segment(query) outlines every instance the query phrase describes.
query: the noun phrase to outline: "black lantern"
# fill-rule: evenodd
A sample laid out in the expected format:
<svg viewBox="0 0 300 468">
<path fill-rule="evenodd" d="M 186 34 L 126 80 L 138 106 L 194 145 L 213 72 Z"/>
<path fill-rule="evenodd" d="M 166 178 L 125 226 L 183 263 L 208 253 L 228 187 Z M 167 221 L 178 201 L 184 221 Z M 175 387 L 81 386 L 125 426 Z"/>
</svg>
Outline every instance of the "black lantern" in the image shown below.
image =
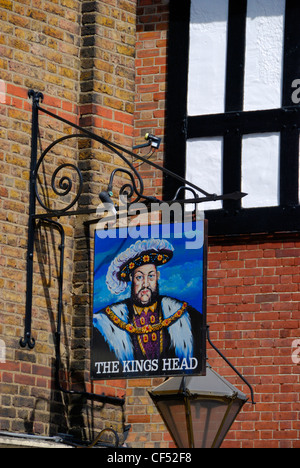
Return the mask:
<svg viewBox="0 0 300 468">
<path fill-rule="evenodd" d="M 208 365 L 206 376 L 176 377 L 169 379 L 149 393 L 160 413 L 174 441 L 179 448 L 219 448 L 230 428 L 247 399 L 245 395 L 217 373 Z"/>
</svg>

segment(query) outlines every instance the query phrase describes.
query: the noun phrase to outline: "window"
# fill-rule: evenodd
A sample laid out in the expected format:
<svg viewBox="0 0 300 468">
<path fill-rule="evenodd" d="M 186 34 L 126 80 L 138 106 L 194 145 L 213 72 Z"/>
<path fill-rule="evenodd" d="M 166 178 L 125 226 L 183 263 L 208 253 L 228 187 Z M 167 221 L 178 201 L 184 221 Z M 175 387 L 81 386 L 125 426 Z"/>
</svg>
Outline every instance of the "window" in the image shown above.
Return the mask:
<svg viewBox="0 0 300 468">
<path fill-rule="evenodd" d="M 300 230 L 299 139 L 300 108 L 297 88 L 300 88 L 300 38 L 296 19 L 300 13 L 300 3 L 296 0 L 190 0 L 186 1 L 171 0 L 170 7 L 169 58 L 166 147 L 166 166 L 210 193 L 224 194 L 239 191 L 247 192 L 248 196 L 239 201 L 227 201 L 203 204 L 211 235 L 221 235 Z M 177 186 L 167 177 L 165 181 L 165 196 L 170 198 Z"/>
</svg>

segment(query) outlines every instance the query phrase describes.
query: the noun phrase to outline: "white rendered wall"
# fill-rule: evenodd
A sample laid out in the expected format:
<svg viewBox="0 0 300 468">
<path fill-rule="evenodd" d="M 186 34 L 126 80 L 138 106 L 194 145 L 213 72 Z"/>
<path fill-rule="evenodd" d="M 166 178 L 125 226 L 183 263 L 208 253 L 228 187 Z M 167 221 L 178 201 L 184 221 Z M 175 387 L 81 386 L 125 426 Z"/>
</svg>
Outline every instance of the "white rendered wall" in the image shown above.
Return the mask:
<svg viewBox="0 0 300 468">
<path fill-rule="evenodd" d="M 223 138 L 221 138 L 193 139 L 188 140 L 187 145 L 187 162 L 188 160 L 186 177 L 189 181 L 197 185 L 204 190 L 210 193 L 222 194 L 222 166 Z M 209 202 L 199 206 L 199 209 L 208 210 L 222 208 L 222 204 L 219 200 L 215 202 Z M 188 209 L 193 210 L 194 206 L 187 206 Z M 186 198 L 191 198 L 190 194 L 187 192 Z"/>
<path fill-rule="evenodd" d="M 190 33 L 189 69 L 188 90 L 188 115 L 200 115 L 218 113 L 223 113 L 225 109 L 225 88 L 226 66 L 227 38 L 228 0 L 192 0 L 191 8 Z"/>
<path fill-rule="evenodd" d="M 225 112 L 226 64 L 227 46 L 228 0 L 192 0 L 191 4 L 189 68 L 187 109 L 189 116 L 221 113 Z M 254 111 L 281 107 L 285 0 L 248 0 L 246 30 L 244 111 Z M 250 195 L 241 201 L 244 208 L 268 206 L 277 206 L 279 202 L 279 158 L 280 136 L 276 134 L 267 134 L 263 135 L 246 135 L 243 139 L 242 164 L 242 190 Z M 186 173 L 187 179 L 211 193 L 222 194 L 223 136 L 217 138 L 187 140 Z M 204 204 L 203 209 L 208 210 L 222 207 L 221 202 Z"/>
<path fill-rule="evenodd" d="M 244 111 L 261 110 L 281 107 L 283 59 L 284 27 L 285 0 L 248 0 L 246 36 L 245 75 L 244 102 Z"/>
<path fill-rule="evenodd" d="M 245 208 L 279 206 L 279 195 L 280 153 L 280 134 L 255 134 L 253 135 L 244 136 L 242 148 L 242 191 L 249 194 L 242 201 L 242 206 Z"/>
<path fill-rule="evenodd" d="M 188 116 L 221 113 L 225 111 L 226 62 L 227 44 L 228 0 L 192 0 L 191 7 L 188 91 Z M 285 0 L 248 0 L 246 30 L 244 110 L 261 110 L 281 107 L 284 26 Z"/>
</svg>

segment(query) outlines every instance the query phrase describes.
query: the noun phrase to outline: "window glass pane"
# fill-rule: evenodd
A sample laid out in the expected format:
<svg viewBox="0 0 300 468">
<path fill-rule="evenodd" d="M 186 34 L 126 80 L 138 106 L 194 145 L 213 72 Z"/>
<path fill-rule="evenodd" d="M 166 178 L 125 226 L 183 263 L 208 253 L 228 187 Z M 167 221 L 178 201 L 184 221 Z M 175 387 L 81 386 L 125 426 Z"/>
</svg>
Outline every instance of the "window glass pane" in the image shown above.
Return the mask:
<svg viewBox="0 0 300 468">
<path fill-rule="evenodd" d="M 281 107 L 283 56 L 284 30 L 285 0 L 248 0 L 246 35 L 245 79 L 244 104 L 244 110 L 248 111 L 253 110 L 261 110 Z"/>
<path fill-rule="evenodd" d="M 228 0 L 192 0 L 191 5 L 190 32 L 189 70 L 188 85 L 188 115 L 199 115 L 219 113 L 223 113 L 225 109 L 226 60 L 227 42 Z"/>
<path fill-rule="evenodd" d="M 256 134 L 243 137 L 242 162 L 242 191 L 249 195 L 242 199 L 242 207 L 247 208 L 277 206 L 279 205 L 279 180 L 280 158 L 280 134 Z"/>
<path fill-rule="evenodd" d="M 187 180 L 198 186 L 207 192 L 211 193 L 222 194 L 222 185 L 223 137 L 218 137 L 216 138 L 209 138 L 191 139 L 187 141 L 186 177 Z M 199 209 L 207 210 L 216 209 L 222 209 L 222 201 L 217 201 L 215 202 L 209 202 L 199 205 Z M 191 195 L 187 191 L 187 197 Z M 191 208 L 194 209 L 193 205 Z"/>
</svg>

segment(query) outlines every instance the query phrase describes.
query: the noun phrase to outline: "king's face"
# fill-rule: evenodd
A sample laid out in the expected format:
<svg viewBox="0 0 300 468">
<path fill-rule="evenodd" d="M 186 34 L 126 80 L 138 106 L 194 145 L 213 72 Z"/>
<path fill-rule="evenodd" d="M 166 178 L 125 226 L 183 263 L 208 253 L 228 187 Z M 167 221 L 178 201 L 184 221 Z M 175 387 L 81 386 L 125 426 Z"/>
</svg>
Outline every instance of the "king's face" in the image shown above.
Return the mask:
<svg viewBox="0 0 300 468">
<path fill-rule="evenodd" d="M 139 267 L 135 270 L 131 276 L 132 286 L 132 291 L 134 295 L 138 300 L 141 305 L 146 306 L 151 303 L 153 295 L 157 292 L 158 282 L 160 275 L 155 266 L 155 265 L 148 264 Z"/>
</svg>

